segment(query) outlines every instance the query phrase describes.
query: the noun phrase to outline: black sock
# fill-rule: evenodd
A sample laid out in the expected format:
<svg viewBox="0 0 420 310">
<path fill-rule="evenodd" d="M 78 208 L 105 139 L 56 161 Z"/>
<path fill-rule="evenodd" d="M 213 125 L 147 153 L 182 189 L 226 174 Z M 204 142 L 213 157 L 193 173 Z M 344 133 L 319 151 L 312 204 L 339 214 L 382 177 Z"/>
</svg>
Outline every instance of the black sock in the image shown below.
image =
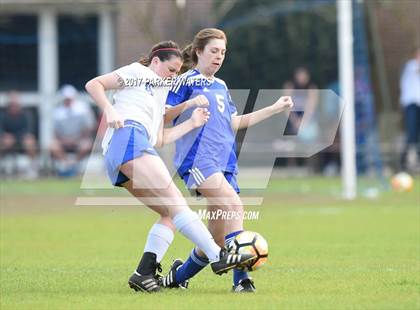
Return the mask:
<svg viewBox="0 0 420 310">
<path fill-rule="evenodd" d="M 144 252 L 142 257 L 138 266 L 136 270 L 139 274 L 144 275 L 148 275 L 153 274 L 153 276 L 156 272 L 157 263 L 156 258 L 156 254 L 154 253 L 148 252 Z"/>
</svg>

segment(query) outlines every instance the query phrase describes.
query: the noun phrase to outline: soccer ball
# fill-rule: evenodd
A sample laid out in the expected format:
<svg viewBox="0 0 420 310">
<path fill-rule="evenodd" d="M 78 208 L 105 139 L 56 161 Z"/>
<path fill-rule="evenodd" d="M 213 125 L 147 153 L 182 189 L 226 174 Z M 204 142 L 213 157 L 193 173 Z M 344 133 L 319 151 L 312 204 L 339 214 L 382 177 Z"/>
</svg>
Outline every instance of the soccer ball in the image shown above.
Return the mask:
<svg viewBox="0 0 420 310">
<path fill-rule="evenodd" d="M 394 190 L 400 192 L 407 192 L 412 190 L 414 181 L 413 180 L 413 179 L 408 173 L 404 172 L 400 172 L 393 176 L 391 180 L 391 185 Z"/>
<path fill-rule="evenodd" d="M 232 253 L 239 254 L 250 254 L 257 255 L 256 259 L 253 260 L 246 265 L 242 267 L 243 270 L 248 271 L 254 271 L 262 267 L 266 263 L 268 255 L 268 245 L 265 239 L 259 234 L 255 232 L 249 231 L 244 231 L 239 234 L 231 241 L 227 247 L 228 251 Z"/>
</svg>

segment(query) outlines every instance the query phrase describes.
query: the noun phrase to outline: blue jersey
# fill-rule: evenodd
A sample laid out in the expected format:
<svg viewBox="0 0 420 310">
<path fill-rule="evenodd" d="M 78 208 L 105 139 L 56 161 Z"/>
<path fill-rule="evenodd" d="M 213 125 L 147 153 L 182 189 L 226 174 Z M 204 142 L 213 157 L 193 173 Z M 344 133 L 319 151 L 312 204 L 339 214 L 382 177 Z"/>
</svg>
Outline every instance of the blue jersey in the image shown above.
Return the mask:
<svg viewBox="0 0 420 310">
<path fill-rule="evenodd" d="M 176 141 L 176 151 L 174 161 L 175 166 L 178 170 L 178 172 L 182 177 L 192 166 L 212 166 L 223 172 L 237 173 L 237 164 L 235 134 L 231 126 L 232 115 L 233 117 L 237 112 L 226 85 L 223 80 L 216 78 L 209 80 L 194 69 L 189 71 L 178 77 L 177 81 L 169 91 L 166 103 L 167 106 L 175 106 L 199 95 L 203 95 L 209 100 L 209 106 L 210 116 L 209 120 L 203 127 L 193 130 Z M 194 108 L 186 110 L 174 120 L 174 125 L 179 124 L 190 118 Z"/>
</svg>

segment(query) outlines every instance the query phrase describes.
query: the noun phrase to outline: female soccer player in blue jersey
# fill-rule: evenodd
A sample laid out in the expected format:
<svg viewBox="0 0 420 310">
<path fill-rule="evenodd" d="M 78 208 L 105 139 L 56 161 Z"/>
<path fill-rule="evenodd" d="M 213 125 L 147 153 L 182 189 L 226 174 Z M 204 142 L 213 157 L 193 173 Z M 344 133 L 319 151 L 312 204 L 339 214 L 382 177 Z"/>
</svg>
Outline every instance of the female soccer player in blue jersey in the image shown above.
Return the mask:
<svg viewBox="0 0 420 310">
<path fill-rule="evenodd" d="M 107 123 L 109 127 L 103 141 L 105 160 L 107 171 L 113 185 L 124 187 L 134 196 L 160 215 L 161 219 L 154 225 L 150 231 L 143 256 L 136 270 L 129 280 L 129 286 L 137 291 L 157 292 L 160 288 L 156 274 L 157 265 L 173 238 L 174 227 L 204 251 L 212 262 L 212 268 L 215 273 L 220 274 L 252 258 L 238 255 L 234 256 L 224 251 L 216 244 L 211 235 L 196 213 L 191 211 L 182 195 L 173 182 L 167 169 L 154 148 L 172 142 L 193 129 L 200 127 L 208 121 L 209 112 L 202 108 L 195 109 L 190 119 L 178 126 L 168 129 L 163 129 L 163 116 L 165 112 L 165 102 L 166 94 L 161 86 L 165 84 L 163 78 L 175 77 L 182 65 L 182 56 L 177 45 L 170 40 L 154 45 L 148 57 L 107 74 L 96 77 L 86 84 L 86 89 L 95 101 L 104 111 Z M 110 103 L 104 91 L 115 89 L 114 106 Z M 186 103 L 192 106 L 197 106 L 197 99 Z"/>
<path fill-rule="evenodd" d="M 224 32 L 218 29 L 208 28 L 197 33 L 191 45 L 184 50 L 184 66 L 192 68 L 177 78 L 178 82 L 171 88 L 166 101 L 167 108 L 165 121 L 174 120 L 174 124 L 182 124 L 191 116 L 192 110 L 185 101 L 198 96 L 205 96 L 209 103 L 209 110 L 212 116 L 204 127 L 191 131 L 176 141 L 175 167 L 189 189 L 194 189 L 200 194 L 207 198 L 209 211 L 220 209 L 227 211 L 232 211 L 241 216 L 234 216 L 231 220 L 219 219 L 208 220 L 209 229 L 216 241 L 220 245 L 227 244 L 238 234 L 243 230 L 243 206 L 238 194 L 239 190 L 236 178 L 237 170 L 237 164 L 235 138 L 235 131 L 254 125 L 273 115 L 292 107 L 293 103 L 290 97 L 281 97 L 273 105 L 249 114 L 239 116 L 224 81 L 214 76 L 220 68 L 225 57 L 227 40 Z M 193 276 L 208 264 L 208 260 L 200 249 L 195 248 L 188 259 L 183 265 L 181 260 L 175 260 L 168 275 L 163 278 L 163 286 L 170 287 L 182 286 L 185 281 Z M 255 291 L 255 286 L 246 272 L 235 269 L 233 279 L 233 292 L 245 291 L 250 292 Z"/>
</svg>

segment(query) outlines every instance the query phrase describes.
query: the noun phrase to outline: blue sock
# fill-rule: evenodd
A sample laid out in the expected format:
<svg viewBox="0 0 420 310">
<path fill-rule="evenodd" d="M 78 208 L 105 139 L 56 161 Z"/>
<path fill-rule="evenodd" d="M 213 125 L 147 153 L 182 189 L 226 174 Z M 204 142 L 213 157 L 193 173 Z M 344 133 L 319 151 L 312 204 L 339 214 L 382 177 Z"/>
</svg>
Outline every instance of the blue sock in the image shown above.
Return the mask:
<svg viewBox="0 0 420 310">
<path fill-rule="evenodd" d="M 233 282 L 235 286 L 239 284 L 239 280 L 240 281 L 244 279 L 249 278 L 248 273 L 244 271 L 238 269 L 234 269 L 233 272 Z M 235 236 L 242 232 L 242 230 L 240 230 L 231 233 L 225 236 L 225 244 L 226 246 L 233 240 Z"/>
<path fill-rule="evenodd" d="M 195 248 L 194 248 L 191 253 L 186 262 L 180 266 L 177 270 L 175 275 L 177 283 L 181 283 L 188 279 L 192 278 L 195 275 L 199 272 L 205 267 L 206 267 L 209 262 L 207 258 L 197 255 L 197 252 Z"/>
</svg>

